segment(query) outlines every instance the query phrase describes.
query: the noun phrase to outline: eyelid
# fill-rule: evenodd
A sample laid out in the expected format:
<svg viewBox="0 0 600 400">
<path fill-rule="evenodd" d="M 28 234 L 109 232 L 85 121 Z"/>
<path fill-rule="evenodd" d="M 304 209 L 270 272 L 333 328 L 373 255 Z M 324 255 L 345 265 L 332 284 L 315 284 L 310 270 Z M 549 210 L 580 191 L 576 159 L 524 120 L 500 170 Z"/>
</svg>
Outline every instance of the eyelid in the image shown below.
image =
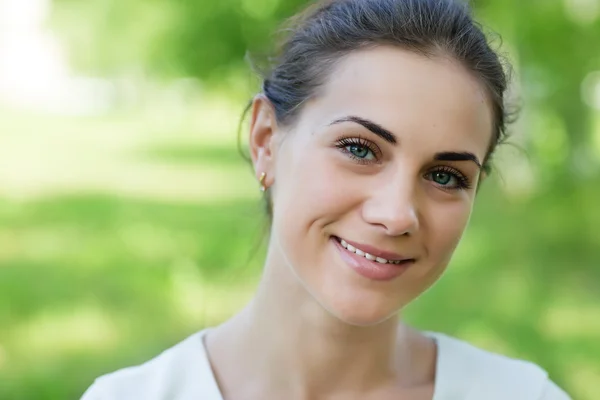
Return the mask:
<svg viewBox="0 0 600 400">
<path fill-rule="evenodd" d="M 373 164 L 380 164 L 383 153 L 377 144 L 373 141 L 365 138 L 360 135 L 341 135 L 334 143 L 336 148 L 341 150 L 356 163 L 364 165 Z M 454 175 L 458 182 L 456 186 L 452 187 L 445 187 L 442 185 L 435 185 L 441 189 L 449 192 L 452 191 L 467 190 L 472 188 L 471 180 L 468 175 L 464 173 L 460 170 L 454 167 L 446 165 L 437 165 L 428 169 L 424 176 L 427 176 L 433 172 L 440 171 Z M 363 146 L 373 152 L 376 160 L 368 160 L 357 157 L 344 148 L 350 145 L 354 145 Z"/>
<path fill-rule="evenodd" d="M 457 186 L 451 187 L 446 187 L 442 185 L 436 185 L 446 191 L 450 191 L 467 190 L 472 188 L 472 183 L 470 178 L 460 170 L 456 168 L 445 165 L 441 165 L 430 168 L 425 175 L 428 175 L 434 172 L 439 171 L 452 174 L 455 176 L 458 181 Z"/>
<path fill-rule="evenodd" d="M 372 151 L 375 156 L 377 162 L 380 160 L 383 154 L 381 150 L 377 144 L 370 140 L 363 137 L 359 135 L 345 135 L 338 138 L 335 142 L 335 147 L 342 149 L 349 145 L 356 145 L 363 146 L 367 148 Z"/>
</svg>

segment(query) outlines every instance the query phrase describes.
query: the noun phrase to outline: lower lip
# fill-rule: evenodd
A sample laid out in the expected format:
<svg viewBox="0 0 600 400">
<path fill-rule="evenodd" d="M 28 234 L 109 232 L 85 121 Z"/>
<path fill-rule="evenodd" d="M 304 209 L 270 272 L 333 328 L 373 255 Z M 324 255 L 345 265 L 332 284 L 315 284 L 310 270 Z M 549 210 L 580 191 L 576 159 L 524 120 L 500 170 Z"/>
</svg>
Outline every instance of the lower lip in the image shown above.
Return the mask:
<svg viewBox="0 0 600 400">
<path fill-rule="evenodd" d="M 347 265 L 360 275 L 371 280 L 380 281 L 388 281 L 398 277 L 406 271 L 414 262 L 413 260 L 400 264 L 384 264 L 369 260 L 362 256 L 360 256 L 345 249 L 337 239 L 332 237 L 331 239 L 334 244 L 340 253 L 341 258 L 345 261 Z"/>
</svg>

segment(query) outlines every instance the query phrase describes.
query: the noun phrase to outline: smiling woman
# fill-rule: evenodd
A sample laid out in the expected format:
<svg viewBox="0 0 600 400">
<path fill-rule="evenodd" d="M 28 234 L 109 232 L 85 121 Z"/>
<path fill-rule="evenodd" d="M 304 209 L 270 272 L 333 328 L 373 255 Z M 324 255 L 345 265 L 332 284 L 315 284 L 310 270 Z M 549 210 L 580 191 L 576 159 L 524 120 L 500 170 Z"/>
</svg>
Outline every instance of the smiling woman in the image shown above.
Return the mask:
<svg viewBox="0 0 600 400">
<path fill-rule="evenodd" d="M 462 2 L 450 0 L 334 0 L 316 4 L 298 18 L 271 72 L 264 78 L 263 91 L 252 100 L 249 144 L 253 165 L 271 211 L 271 233 L 262 281 L 251 304 L 223 325 L 199 332 L 147 363 L 100 378 L 83 397 L 87 399 L 200 399 L 204 400 L 341 398 L 346 399 L 396 399 L 425 400 L 484 399 L 560 400 L 569 398 L 537 365 L 492 354 L 442 334 L 416 331 L 397 319 L 404 307 L 428 289 L 442 275 L 468 223 L 479 185 L 488 174 L 492 153 L 504 136 L 504 94 L 507 84 L 502 65 Z"/>
</svg>

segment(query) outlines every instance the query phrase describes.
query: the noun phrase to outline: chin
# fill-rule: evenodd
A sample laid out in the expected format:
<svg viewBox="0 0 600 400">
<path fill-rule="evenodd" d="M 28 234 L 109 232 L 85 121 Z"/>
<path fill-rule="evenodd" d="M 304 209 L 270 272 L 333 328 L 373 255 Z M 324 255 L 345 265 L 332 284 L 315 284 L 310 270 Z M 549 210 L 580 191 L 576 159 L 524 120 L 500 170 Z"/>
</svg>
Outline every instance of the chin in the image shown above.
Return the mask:
<svg viewBox="0 0 600 400">
<path fill-rule="evenodd" d="M 321 304 L 329 314 L 341 321 L 349 325 L 365 327 L 377 325 L 389 320 L 397 317 L 399 311 L 398 307 L 393 307 L 388 304 L 382 304 L 376 301 L 369 301 L 366 299 L 362 302 L 357 302 L 356 296 L 350 301 L 344 301 L 341 299 L 333 299 L 325 304 Z"/>
</svg>

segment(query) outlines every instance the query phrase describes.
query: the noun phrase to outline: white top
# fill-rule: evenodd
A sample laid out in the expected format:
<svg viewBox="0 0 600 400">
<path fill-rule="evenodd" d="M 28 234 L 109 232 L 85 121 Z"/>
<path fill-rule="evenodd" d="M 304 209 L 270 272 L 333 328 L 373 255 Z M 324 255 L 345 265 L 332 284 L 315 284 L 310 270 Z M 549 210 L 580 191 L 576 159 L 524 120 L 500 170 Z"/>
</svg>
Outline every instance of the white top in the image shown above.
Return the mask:
<svg viewBox="0 0 600 400">
<path fill-rule="evenodd" d="M 428 333 L 436 340 L 438 348 L 436 374 L 433 400 L 571 400 L 569 396 L 548 379 L 547 373 L 536 365 L 525 361 L 512 359 L 485 351 L 454 338 L 438 333 Z M 138 366 L 126 368 L 98 378 L 83 396 L 81 400 L 129 400 L 133 399 L 156 400 L 223 400 L 211 368 L 204 345 L 203 337 L 207 330 L 203 330 L 193 335 L 149 361 Z"/>
</svg>

